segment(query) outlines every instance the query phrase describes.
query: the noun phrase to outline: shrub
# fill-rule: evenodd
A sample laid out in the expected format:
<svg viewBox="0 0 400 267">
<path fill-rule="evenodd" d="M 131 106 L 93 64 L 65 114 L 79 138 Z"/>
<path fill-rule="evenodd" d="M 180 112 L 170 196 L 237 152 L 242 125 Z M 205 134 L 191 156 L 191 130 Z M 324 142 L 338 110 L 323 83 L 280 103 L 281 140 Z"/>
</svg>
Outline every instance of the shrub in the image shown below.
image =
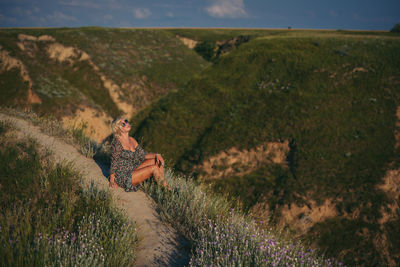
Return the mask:
<svg viewBox="0 0 400 267">
<path fill-rule="evenodd" d="M 394 26 L 391 30 L 391 32 L 396 33 L 400 33 L 400 23 L 398 23 L 395 25 Z"/>
<path fill-rule="evenodd" d="M 197 53 L 201 55 L 205 60 L 210 61 L 212 60 L 214 56 L 215 44 L 212 42 L 207 41 L 203 41 L 196 45 L 196 46 L 194 49 Z"/>
</svg>

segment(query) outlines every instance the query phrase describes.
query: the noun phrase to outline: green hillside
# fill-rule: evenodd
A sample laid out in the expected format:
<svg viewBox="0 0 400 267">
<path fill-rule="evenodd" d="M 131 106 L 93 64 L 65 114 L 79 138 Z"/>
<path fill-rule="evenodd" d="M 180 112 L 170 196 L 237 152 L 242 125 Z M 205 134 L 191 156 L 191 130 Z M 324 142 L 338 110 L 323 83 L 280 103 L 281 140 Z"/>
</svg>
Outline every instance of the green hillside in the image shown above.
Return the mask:
<svg viewBox="0 0 400 267">
<path fill-rule="evenodd" d="M 120 113 L 121 109 L 111 95 L 105 84 L 104 80 L 109 80 L 120 88 L 118 95 L 118 100 L 131 106 L 137 111 L 142 109 L 171 90 L 179 90 L 195 73 L 199 72 L 210 64 L 193 51 L 188 48 L 172 34 L 161 30 L 131 29 L 114 29 L 95 27 L 86 28 L 34 29 L 0 29 L 0 43 L 2 55 L 1 78 L 0 88 L 2 92 L 1 106 L 25 106 L 29 104 L 27 93 L 30 79 L 32 84 L 32 91 L 40 97 L 41 103 L 33 103 L 33 108 L 40 113 L 50 113 L 59 117 L 72 113 L 81 105 L 105 111 L 109 115 L 113 117 Z M 5 53 L 22 63 L 26 69 L 27 79 L 22 79 L 19 66 L 6 69 L 7 61 L 4 56 Z"/>
<path fill-rule="evenodd" d="M 398 215 L 380 224 L 382 213 L 393 201 L 397 201 L 378 188 L 383 181 L 386 171 L 400 168 L 399 148 L 395 149 L 396 115 L 396 110 L 399 105 L 400 83 L 400 38 L 386 33 L 354 33 L 342 32 L 308 33 L 288 32 L 274 37 L 269 35 L 254 37 L 229 53 L 219 57 L 212 66 L 190 80 L 183 90 L 170 93 L 150 109 L 145 110 L 132 119 L 137 123 L 133 136 L 143 140 L 148 150 L 161 152 L 169 164 L 184 173 L 196 177 L 202 173 L 193 170 L 195 166 L 225 150 L 235 147 L 240 150 L 254 148 L 263 143 L 289 140 L 288 167 L 277 164 L 267 164 L 239 177 L 231 176 L 216 180 L 204 181 L 212 184 L 215 191 L 229 194 L 241 199 L 246 209 L 250 210 L 258 203 L 266 203 L 273 220 L 278 222 L 284 205 L 310 206 L 312 200 L 321 205 L 327 199 L 335 203 L 336 216 L 314 224 L 305 237 L 327 251 L 327 255 L 336 257 L 348 264 L 374 265 L 399 260 L 400 247 L 397 242 L 400 233 L 395 226 L 400 223 Z"/>
</svg>

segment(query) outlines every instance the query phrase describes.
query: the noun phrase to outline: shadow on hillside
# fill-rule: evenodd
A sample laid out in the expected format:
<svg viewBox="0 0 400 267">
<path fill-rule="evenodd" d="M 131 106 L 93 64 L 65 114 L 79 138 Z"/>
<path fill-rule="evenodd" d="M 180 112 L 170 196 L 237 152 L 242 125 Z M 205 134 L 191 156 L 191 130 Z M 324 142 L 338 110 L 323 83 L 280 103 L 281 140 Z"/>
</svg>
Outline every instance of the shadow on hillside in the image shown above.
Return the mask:
<svg viewBox="0 0 400 267">
<path fill-rule="evenodd" d="M 180 234 L 178 240 L 169 239 L 163 241 L 164 245 L 163 248 L 175 248 L 174 252 L 169 251 L 166 253 L 159 247 L 161 246 L 155 248 L 156 251 L 161 252 L 156 254 L 161 255 L 154 259 L 153 266 L 172 266 L 176 267 L 187 266 L 189 265 L 190 255 L 190 245 L 188 241 L 183 237 Z M 167 234 L 166 236 L 172 236 Z"/>
<path fill-rule="evenodd" d="M 104 177 L 109 181 L 110 169 L 111 160 L 109 152 L 105 152 L 108 150 L 106 149 L 99 149 L 93 157 L 93 159 L 97 165 L 98 165 L 101 170 Z M 101 143 L 101 147 L 111 147 L 112 139 L 113 141 L 113 136 L 109 134 Z"/>
<path fill-rule="evenodd" d="M 110 169 L 110 164 L 108 160 L 103 157 L 105 156 L 100 156 L 96 154 L 93 158 L 93 159 L 97 165 L 98 165 L 101 170 L 104 177 L 105 178 L 109 181 Z"/>
</svg>

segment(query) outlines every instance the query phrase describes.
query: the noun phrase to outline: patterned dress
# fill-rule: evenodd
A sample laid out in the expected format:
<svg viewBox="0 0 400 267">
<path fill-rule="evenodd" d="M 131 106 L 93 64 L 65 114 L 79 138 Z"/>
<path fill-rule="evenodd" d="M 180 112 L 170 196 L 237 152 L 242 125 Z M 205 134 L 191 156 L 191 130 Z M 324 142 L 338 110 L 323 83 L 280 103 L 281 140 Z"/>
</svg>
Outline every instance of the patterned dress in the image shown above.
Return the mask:
<svg viewBox="0 0 400 267">
<path fill-rule="evenodd" d="M 115 173 L 115 181 L 117 185 L 125 189 L 126 192 L 132 191 L 136 191 L 136 187 L 132 185 L 132 172 L 141 164 L 145 161 L 145 155 L 147 154 L 139 144 L 137 146 L 134 152 L 130 150 L 125 150 L 119 140 L 116 137 L 112 143 L 111 152 L 111 159 L 110 174 Z"/>
</svg>

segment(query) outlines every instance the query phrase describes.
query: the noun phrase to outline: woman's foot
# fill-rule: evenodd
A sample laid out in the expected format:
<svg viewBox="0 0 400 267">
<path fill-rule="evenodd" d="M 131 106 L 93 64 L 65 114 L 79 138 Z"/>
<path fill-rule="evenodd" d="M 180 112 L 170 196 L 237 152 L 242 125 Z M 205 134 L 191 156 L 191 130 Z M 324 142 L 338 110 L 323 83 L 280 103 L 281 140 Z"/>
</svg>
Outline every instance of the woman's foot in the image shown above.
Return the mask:
<svg viewBox="0 0 400 267">
<path fill-rule="evenodd" d="M 164 167 L 161 167 L 160 170 L 161 175 L 161 179 L 163 182 L 163 186 L 166 188 L 170 191 L 171 191 L 171 188 L 168 184 L 165 178 L 165 176 Z"/>
</svg>

